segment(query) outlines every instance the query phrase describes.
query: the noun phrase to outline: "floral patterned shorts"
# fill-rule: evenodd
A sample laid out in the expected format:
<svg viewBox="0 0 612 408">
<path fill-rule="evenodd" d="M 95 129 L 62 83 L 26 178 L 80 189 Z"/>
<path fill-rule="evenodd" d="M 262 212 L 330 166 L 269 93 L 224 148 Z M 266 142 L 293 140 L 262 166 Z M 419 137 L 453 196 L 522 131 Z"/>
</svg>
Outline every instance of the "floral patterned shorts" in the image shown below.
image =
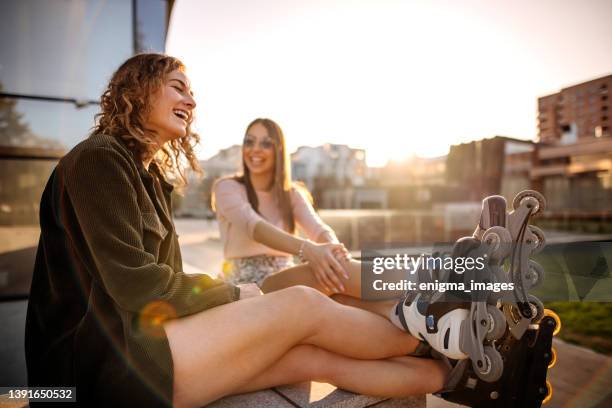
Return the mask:
<svg viewBox="0 0 612 408">
<path fill-rule="evenodd" d="M 255 283 L 260 286 L 264 279 L 269 275 L 290 267 L 295 266 L 292 257 L 261 255 L 256 256 L 226 260 L 223 267 L 223 273 L 225 280 L 232 284 Z"/>
</svg>

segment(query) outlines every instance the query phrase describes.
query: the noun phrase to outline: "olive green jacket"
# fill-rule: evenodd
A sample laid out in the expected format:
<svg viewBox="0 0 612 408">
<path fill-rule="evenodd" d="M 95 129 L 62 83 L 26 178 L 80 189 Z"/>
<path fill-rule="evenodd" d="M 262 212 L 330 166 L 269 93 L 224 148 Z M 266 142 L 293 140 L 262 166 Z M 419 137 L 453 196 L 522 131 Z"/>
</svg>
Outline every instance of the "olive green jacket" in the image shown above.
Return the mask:
<svg viewBox="0 0 612 408">
<path fill-rule="evenodd" d="M 29 301 L 26 328 L 26 356 L 30 386 L 77 386 L 77 400 L 84 405 L 133 404 L 159 405 L 171 401 L 173 375 L 171 354 L 162 324 L 164 319 L 184 316 L 239 299 L 239 288 L 203 275 L 188 275 L 183 272 L 180 249 L 171 214 L 171 185 L 166 182 L 154 163 L 147 172 L 140 160 L 136 161 L 122 140 L 104 135 L 92 135 L 62 158 L 50 177 L 42 197 L 40 211 L 41 231 Z"/>
</svg>

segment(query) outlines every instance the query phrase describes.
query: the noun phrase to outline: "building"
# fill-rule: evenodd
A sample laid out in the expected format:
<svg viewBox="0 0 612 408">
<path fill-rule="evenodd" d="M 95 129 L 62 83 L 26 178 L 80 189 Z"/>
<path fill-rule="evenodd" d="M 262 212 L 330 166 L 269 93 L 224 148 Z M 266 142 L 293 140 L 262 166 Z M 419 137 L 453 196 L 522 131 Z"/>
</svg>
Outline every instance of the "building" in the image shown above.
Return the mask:
<svg viewBox="0 0 612 408">
<path fill-rule="evenodd" d="M 292 178 L 303 182 L 311 192 L 316 204 L 324 208 L 352 208 L 353 202 L 353 189 L 365 185 L 367 172 L 366 158 L 364 149 L 355 149 L 345 145 L 331 144 L 326 144 L 318 147 L 300 147 L 291 155 L 292 171 Z"/>
<path fill-rule="evenodd" d="M 19 319 L 24 318 L 39 233 L 38 213 L 40 198 L 47 180 L 60 157 L 88 135 L 98 108 L 99 98 L 110 76 L 120 63 L 135 53 L 143 51 L 164 51 L 166 33 L 173 1 L 132 0 L 126 1 L 67 0 L 22 0 L 1 2 L 0 11 L 0 121 L 0 316 L 5 324 L 17 326 Z M 23 331 L 0 330 L 1 385 L 26 386 L 23 346 Z"/>
<path fill-rule="evenodd" d="M 542 144 L 538 146 L 536 159 L 530 174 L 534 188 L 540 190 L 546 197 L 548 203 L 547 207 L 549 211 L 558 215 L 570 216 L 575 215 L 600 215 L 602 221 L 607 220 L 612 209 L 612 143 L 612 137 L 608 136 L 600 138 L 592 137 L 580 139 L 575 143 L 566 144 L 559 142 L 555 144 Z"/>
<path fill-rule="evenodd" d="M 538 99 L 538 133 L 539 141 L 543 143 L 557 143 L 570 144 L 578 141 L 594 137 L 606 137 L 611 136 L 610 107 L 609 93 L 612 88 L 612 75 L 599 78 L 568 87 L 557 93 L 542 97 Z"/>
<path fill-rule="evenodd" d="M 504 146 L 503 168 L 499 194 L 510 200 L 520 191 L 532 188 L 531 172 L 536 155 L 537 145 L 535 142 L 524 140 L 506 138 Z"/>
<path fill-rule="evenodd" d="M 201 168 L 203 169 L 206 178 L 216 179 L 220 177 L 236 174 L 242 171 L 242 145 L 233 145 L 233 146 L 223 149 L 208 159 L 200 161 Z"/>
<path fill-rule="evenodd" d="M 445 180 L 446 156 L 423 158 L 414 156 L 405 160 L 399 161 L 390 161 L 381 170 L 377 183 L 385 190 L 387 199 L 387 209 L 424 209 L 431 208 L 432 202 L 444 200 Z"/>
<path fill-rule="evenodd" d="M 423 158 L 414 156 L 405 160 L 399 161 L 390 161 L 381 169 L 380 176 L 380 181 L 381 185 L 388 186 L 407 185 L 420 186 L 443 185 L 445 182 L 446 156 L 442 156 L 429 158 Z"/>
<path fill-rule="evenodd" d="M 598 214 L 605 218 L 610 213 L 612 198 L 612 133 L 610 127 L 610 105 L 609 94 L 612 87 L 612 75 L 603 77 L 562 89 L 559 93 L 538 98 L 539 117 L 539 143 L 530 175 L 533 187 L 544 193 L 548 200 L 548 208 L 553 215 L 562 213 L 566 216 Z"/>
<path fill-rule="evenodd" d="M 446 162 L 446 175 L 447 187 L 455 189 L 451 201 L 479 201 L 486 196 L 500 194 L 511 200 L 517 192 L 531 187 L 530 172 L 532 165 L 535 148 L 534 143 L 530 141 L 501 136 L 496 137 L 451 146 Z"/>
<path fill-rule="evenodd" d="M 213 183 L 221 177 L 233 175 L 242 171 L 242 145 L 233 145 L 233 146 L 223 149 L 208 159 L 200 161 L 200 165 L 204 173 L 203 178 L 192 175 L 189 180 L 189 185 L 182 192 L 182 196 L 176 197 L 174 208 L 176 217 L 187 217 L 210 218 L 214 217 L 211 207 L 211 192 Z"/>
<path fill-rule="evenodd" d="M 326 144 L 318 147 L 311 147 L 303 146 L 298 148 L 297 151 L 291 154 L 292 172 L 293 179 L 303 181 L 311 191 L 317 188 L 317 183 L 335 187 L 340 186 L 360 186 L 364 184 L 367 166 L 365 160 L 365 150 L 351 148 L 346 145 L 330 144 Z"/>
<path fill-rule="evenodd" d="M 114 70 L 127 58 L 140 51 L 164 51 L 166 31 L 173 2 L 140 0 L 136 1 L 51 0 L 47 1 L 25 0 L 14 2 L 3 2 L 0 17 L 0 37 L 4 40 L 0 51 L 0 171 L 0 296 L 27 295 L 38 237 L 38 206 L 45 183 L 56 163 L 63 154 L 88 135 L 98 108 L 98 101 L 103 89 Z"/>
</svg>

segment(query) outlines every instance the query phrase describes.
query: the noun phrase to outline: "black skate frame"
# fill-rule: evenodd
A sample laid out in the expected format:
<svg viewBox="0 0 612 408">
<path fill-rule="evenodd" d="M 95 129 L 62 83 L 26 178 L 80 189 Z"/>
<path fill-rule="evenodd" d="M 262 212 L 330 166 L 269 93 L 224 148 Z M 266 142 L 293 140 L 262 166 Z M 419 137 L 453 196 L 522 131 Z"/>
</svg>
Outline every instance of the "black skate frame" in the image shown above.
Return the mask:
<svg viewBox="0 0 612 408">
<path fill-rule="evenodd" d="M 500 380 L 490 383 L 480 380 L 469 365 L 453 391 L 436 394 L 445 400 L 478 408 L 489 408 L 540 407 L 542 402 L 549 392 L 546 380 L 548 366 L 552 359 L 552 339 L 556 324 L 554 317 L 544 316 L 538 325 L 531 325 L 520 340 L 516 340 L 509 332 L 499 341 L 501 354 L 504 361 L 504 372 Z"/>
</svg>

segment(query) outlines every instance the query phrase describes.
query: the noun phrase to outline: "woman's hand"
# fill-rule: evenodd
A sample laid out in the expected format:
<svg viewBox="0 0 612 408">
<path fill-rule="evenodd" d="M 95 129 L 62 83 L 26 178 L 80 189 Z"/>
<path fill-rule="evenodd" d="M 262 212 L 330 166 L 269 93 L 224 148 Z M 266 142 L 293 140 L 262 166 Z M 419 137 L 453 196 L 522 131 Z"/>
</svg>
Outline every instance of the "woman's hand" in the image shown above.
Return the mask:
<svg viewBox="0 0 612 408">
<path fill-rule="evenodd" d="M 259 287 L 254 283 L 248 283 L 246 284 L 241 284 L 237 285 L 240 289 L 240 300 L 248 298 L 253 297 L 259 296 L 263 294 Z"/>
<path fill-rule="evenodd" d="M 348 251 L 343 245 L 341 249 L 336 249 L 333 251 L 335 258 L 339 261 L 343 261 L 347 262 L 351 260 L 353 258 L 352 257 L 349 251 Z"/>
<path fill-rule="evenodd" d="M 303 248 L 303 258 L 307 260 L 312 269 L 317 280 L 328 292 L 343 292 L 345 289 L 341 279 L 348 279 L 348 275 L 338 260 L 347 256 L 348 252 L 343 244 L 337 243 L 318 244 L 310 241 L 305 241 Z"/>
<path fill-rule="evenodd" d="M 334 233 L 329 230 L 324 230 L 320 235 L 316 241 L 318 243 L 330 243 L 339 244 L 340 242 Z M 343 248 L 334 250 L 334 255 L 339 262 L 340 260 L 349 261 L 351 258 L 350 252 L 343 246 L 341 247 Z"/>
</svg>

